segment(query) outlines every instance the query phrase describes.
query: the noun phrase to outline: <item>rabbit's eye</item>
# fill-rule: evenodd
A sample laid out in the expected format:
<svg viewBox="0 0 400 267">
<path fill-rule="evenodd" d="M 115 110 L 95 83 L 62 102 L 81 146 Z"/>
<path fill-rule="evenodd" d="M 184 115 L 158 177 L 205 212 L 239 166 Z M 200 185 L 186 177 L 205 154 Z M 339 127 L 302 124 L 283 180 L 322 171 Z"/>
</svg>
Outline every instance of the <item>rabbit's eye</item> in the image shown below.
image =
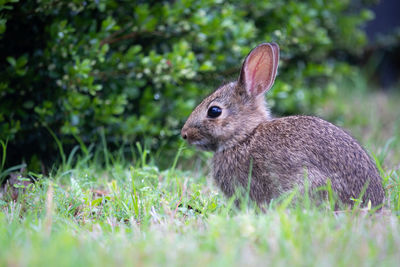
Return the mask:
<svg viewBox="0 0 400 267">
<path fill-rule="evenodd" d="M 213 106 L 208 109 L 207 116 L 210 118 L 215 118 L 221 115 L 222 111 L 223 110 L 219 107 L 217 106 Z"/>
</svg>

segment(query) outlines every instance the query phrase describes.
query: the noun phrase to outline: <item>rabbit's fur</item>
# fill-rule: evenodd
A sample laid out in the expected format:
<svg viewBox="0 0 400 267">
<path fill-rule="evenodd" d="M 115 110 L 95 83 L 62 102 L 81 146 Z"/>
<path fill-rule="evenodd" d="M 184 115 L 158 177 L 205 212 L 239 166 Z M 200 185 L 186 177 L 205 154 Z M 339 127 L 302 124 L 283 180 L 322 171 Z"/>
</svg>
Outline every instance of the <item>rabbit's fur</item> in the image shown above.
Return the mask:
<svg viewBox="0 0 400 267">
<path fill-rule="evenodd" d="M 235 192 L 247 189 L 250 172 L 251 174 L 249 197 L 259 204 L 264 204 L 297 186 L 301 191 L 306 178 L 311 189 L 325 186 L 329 178 L 331 187 L 342 203 L 352 205 L 365 189 L 362 200 L 364 205 L 370 201 L 373 206 L 382 205 L 384 198 L 381 178 L 374 163 L 358 142 L 343 130 L 328 122 L 316 117 L 306 116 L 294 116 L 279 118 L 272 118 L 265 104 L 264 93 L 272 87 L 276 75 L 279 56 L 279 46 L 273 43 L 266 43 L 258 46 L 249 53 L 244 62 L 238 81 L 227 84 L 219 88 L 199 104 L 192 113 L 183 127 L 181 134 L 191 144 L 195 145 L 201 149 L 214 151 L 213 162 L 213 177 L 223 192 L 230 198 Z M 208 115 L 210 107 L 219 107 L 220 115 L 214 118 Z"/>
</svg>

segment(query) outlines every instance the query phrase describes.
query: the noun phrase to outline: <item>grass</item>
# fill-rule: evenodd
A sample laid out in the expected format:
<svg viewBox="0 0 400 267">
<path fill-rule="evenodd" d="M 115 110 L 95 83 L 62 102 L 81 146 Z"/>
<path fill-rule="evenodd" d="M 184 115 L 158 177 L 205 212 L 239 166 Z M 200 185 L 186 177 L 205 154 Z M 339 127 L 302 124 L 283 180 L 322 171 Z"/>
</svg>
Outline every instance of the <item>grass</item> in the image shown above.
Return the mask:
<svg viewBox="0 0 400 267">
<path fill-rule="evenodd" d="M 202 172 L 184 171 L 177 157 L 171 160 L 171 168 L 162 172 L 148 163 L 146 150 L 139 146 L 142 157 L 133 165 L 109 156 L 105 145 L 101 148 L 105 153 L 106 168 L 100 167 L 88 148 L 81 157 L 74 152 L 75 161 L 66 156 L 63 164 L 46 179 L 36 174 L 28 175 L 38 180 L 34 185 L 21 178 L 14 188 L 2 193 L 0 200 L 0 266 L 85 266 L 89 265 L 108 266 L 156 265 L 169 266 L 257 266 L 262 265 L 297 266 L 396 266 L 400 261 L 400 160 L 400 134 L 398 130 L 400 123 L 400 109 L 397 105 L 400 97 L 383 95 L 351 95 L 334 99 L 320 110 L 320 116 L 335 118 L 337 123 L 348 129 L 367 146 L 381 168 L 387 195 L 387 202 L 383 212 L 377 213 L 357 209 L 334 213 L 328 205 L 317 207 L 306 201 L 291 203 L 291 195 L 270 205 L 266 213 L 262 213 L 251 207 L 235 208 Z"/>
</svg>

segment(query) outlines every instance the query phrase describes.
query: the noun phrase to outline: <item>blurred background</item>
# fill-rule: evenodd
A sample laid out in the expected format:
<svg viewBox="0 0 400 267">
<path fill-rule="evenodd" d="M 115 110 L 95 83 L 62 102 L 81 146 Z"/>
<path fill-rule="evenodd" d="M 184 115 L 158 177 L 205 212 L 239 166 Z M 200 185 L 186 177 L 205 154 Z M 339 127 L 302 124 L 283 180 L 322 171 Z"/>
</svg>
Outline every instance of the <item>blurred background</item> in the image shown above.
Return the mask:
<svg viewBox="0 0 400 267">
<path fill-rule="evenodd" d="M 102 160 L 105 148 L 129 160 L 134 160 L 145 149 L 151 152 L 152 158 L 159 166 L 170 166 L 172 157 L 176 155 L 180 141 L 180 128 L 194 107 L 208 94 L 224 82 L 236 79 L 243 59 L 252 48 L 262 42 L 277 42 L 282 49 L 278 76 L 274 87 L 267 95 L 268 103 L 277 116 L 293 114 L 315 114 L 342 125 L 350 119 L 346 115 L 346 105 L 360 105 L 360 109 L 369 109 L 375 102 L 358 102 L 331 104 L 340 94 L 344 100 L 353 92 L 376 95 L 387 94 L 394 95 L 399 88 L 400 66 L 400 2 L 396 0 L 313 0 L 305 1 L 287 0 L 255 1 L 251 0 L 231 1 L 209 0 L 156 1 L 76 0 L 70 1 L 48 0 L 25 1 L 13 0 L 0 0 L 0 130 L 2 169 L 25 163 L 29 171 L 46 172 L 54 163 L 66 161 L 70 154 L 92 155 Z M 195 150 L 187 149 L 182 155 L 191 159 Z M 364 134 L 362 128 L 355 136 Z M 400 109 L 396 103 L 391 109 Z"/>
</svg>

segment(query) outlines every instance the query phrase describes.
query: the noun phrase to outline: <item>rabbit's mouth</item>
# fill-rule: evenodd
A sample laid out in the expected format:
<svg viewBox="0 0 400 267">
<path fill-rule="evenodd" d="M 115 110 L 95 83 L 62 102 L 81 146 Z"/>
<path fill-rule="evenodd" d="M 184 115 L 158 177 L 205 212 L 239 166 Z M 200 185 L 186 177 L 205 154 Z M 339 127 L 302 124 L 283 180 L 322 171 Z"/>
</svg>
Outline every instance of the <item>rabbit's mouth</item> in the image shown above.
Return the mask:
<svg viewBox="0 0 400 267">
<path fill-rule="evenodd" d="M 187 122 L 183 128 L 182 127 L 181 134 L 182 138 L 186 140 L 188 144 L 196 146 L 198 149 L 212 151 L 216 151 L 217 149 L 217 143 L 212 141 L 212 136 L 202 133 L 201 133 L 199 128 L 195 127 L 190 127 L 186 126 Z"/>
<path fill-rule="evenodd" d="M 189 144 L 194 145 L 199 149 L 202 150 L 208 150 L 215 151 L 216 149 L 216 145 L 211 143 L 204 139 L 200 140 L 189 141 Z"/>
</svg>

